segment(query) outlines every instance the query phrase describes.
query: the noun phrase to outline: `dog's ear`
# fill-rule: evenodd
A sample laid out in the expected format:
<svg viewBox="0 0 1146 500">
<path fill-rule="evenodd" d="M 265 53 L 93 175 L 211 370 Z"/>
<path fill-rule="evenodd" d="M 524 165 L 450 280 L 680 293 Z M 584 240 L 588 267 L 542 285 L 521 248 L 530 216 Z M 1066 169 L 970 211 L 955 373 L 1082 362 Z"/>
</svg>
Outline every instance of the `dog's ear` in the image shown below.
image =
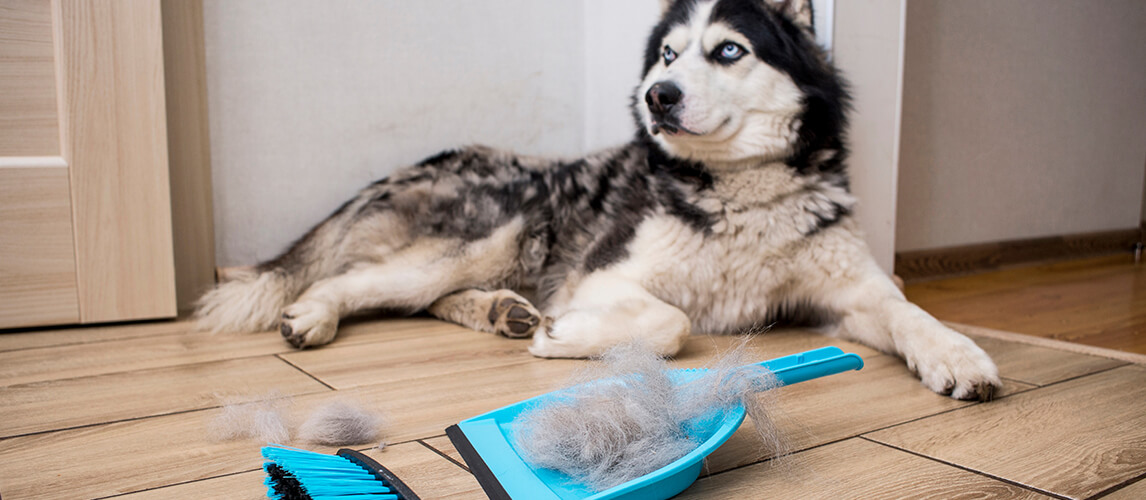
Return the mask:
<svg viewBox="0 0 1146 500">
<path fill-rule="evenodd" d="M 812 0 L 764 0 L 774 8 L 789 18 L 798 26 L 805 31 L 813 38 L 815 38 L 814 19 Z"/>
<path fill-rule="evenodd" d="M 676 0 L 660 0 L 661 8 L 661 14 L 667 13 L 676 2 Z"/>
</svg>

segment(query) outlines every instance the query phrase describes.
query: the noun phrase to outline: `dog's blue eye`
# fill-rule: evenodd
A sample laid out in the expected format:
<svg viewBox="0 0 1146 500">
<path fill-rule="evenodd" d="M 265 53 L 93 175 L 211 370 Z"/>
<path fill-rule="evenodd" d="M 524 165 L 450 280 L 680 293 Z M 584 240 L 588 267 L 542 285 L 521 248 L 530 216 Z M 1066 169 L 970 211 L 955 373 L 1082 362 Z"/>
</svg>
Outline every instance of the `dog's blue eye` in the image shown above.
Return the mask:
<svg viewBox="0 0 1146 500">
<path fill-rule="evenodd" d="M 718 47 L 716 51 L 717 57 L 726 61 L 734 61 L 740 59 L 745 53 L 745 49 L 739 45 L 731 42 L 726 42 Z"/>
<path fill-rule="evenodd" d="M 676 59 L 677 55 L 667 44 L 664 48 L 663 55 L 664 63 L 667 65 L 671 63 Z"/>
</svg>

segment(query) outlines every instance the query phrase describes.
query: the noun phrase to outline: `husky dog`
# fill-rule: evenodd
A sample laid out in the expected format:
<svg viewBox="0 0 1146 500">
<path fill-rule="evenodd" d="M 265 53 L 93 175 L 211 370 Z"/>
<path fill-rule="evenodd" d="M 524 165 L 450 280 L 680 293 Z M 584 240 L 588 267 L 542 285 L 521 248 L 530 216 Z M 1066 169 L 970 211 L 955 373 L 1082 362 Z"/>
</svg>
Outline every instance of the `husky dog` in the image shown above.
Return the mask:
<svg viewBox="0 0 1146 500">
<path fill-rule="evenodd" d="M 341 318 L 362 310 L 427 311 L 438 318 L 509 337 L 533 337 L 529 352 L 540 357 L 589 357 L 636 337 L 668 356 L 678 352 L 691 332 L 737 332 L 783 319 L 812 321 L 826 333 L 901 356 L 929 389 L 961 399 L 990 399 L 1000 383 L 995 365 L 983 350 L 909 302 L 870 255 L 852 217 L 854 203 L 845 169 L 846 85 L 814 41 L 810 0 L 662 0 L 663 17 L 651 33 L 644 56 L 643 80 L 635 92 L 632 108 L 639 130 L 629 144 L 572 161 L 533 158 L 478 146 L 446 151 L 366 187 L 282 254 L 204 295 L 197 314 L 204 329 L 261 331 L 277 327 L 288 342 L 300 348 L 331 343 Z"/>
</svg>

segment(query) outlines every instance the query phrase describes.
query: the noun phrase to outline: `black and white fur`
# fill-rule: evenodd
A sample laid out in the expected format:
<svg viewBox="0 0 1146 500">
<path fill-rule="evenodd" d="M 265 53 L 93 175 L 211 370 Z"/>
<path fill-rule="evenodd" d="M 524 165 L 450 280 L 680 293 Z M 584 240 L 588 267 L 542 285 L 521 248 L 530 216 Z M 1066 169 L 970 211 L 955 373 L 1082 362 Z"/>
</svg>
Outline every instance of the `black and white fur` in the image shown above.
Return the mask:
<svg viewBox="0 0 1146 500">
<path fill-rule="evenodd" d="M 640 338 L 667 356 L 679 351 L 690 332 L 735 333 L 783 319 L 812 320 L 829 334 L 902 356 L 929 389 L 961 399 L 989 399 L 1000 384 L 995 365 L 979 347 L 909 302 L 871 257 L 851 215 L 855 202 L 848 188 L 844 134 L 848 100 L 844 82 L 813 41 L 810 0 L 663 0 L 664 15 L 648 40 L 643 75 L 632 108 L 640 129 L 629 144 L 576 160 L 541 159 L 480 147 L 447 151 L 370 185 L 291 246 L 288 251 L 206 294 L 197 315 L 204 329 L 260 331 L 278 326 L 287 341 L 299 348 L 332 342 L 341 318 L 366 309 L 421 311 L 479 330 L 533 339 L 529 352 L 542 357 L 588 357 L 629 339 Z"/>
</svg>

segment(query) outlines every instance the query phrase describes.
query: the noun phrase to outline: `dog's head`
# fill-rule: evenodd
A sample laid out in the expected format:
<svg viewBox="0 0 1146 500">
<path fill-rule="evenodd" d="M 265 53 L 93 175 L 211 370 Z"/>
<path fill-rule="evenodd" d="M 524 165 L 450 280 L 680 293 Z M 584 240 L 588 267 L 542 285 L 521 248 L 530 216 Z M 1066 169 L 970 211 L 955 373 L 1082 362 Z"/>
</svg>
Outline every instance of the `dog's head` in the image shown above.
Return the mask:
<svg viewBox="0 0 1146 500">
<path fill-rule="evenodd" d="M 715 165 L 763 161 L 785 161 L 798 168 L 822 170 L 825 160 L 836 165 L 842 158 L 842 137 L 847 96 L 843 84 L 814 40 L 811 0 L 662 0 L 664 15 L 649 38 L 645 54 L 644 77 L 635 94 L 633 108 L 639 125 L 666 151 L 674 156 Z"/>
</svg>

